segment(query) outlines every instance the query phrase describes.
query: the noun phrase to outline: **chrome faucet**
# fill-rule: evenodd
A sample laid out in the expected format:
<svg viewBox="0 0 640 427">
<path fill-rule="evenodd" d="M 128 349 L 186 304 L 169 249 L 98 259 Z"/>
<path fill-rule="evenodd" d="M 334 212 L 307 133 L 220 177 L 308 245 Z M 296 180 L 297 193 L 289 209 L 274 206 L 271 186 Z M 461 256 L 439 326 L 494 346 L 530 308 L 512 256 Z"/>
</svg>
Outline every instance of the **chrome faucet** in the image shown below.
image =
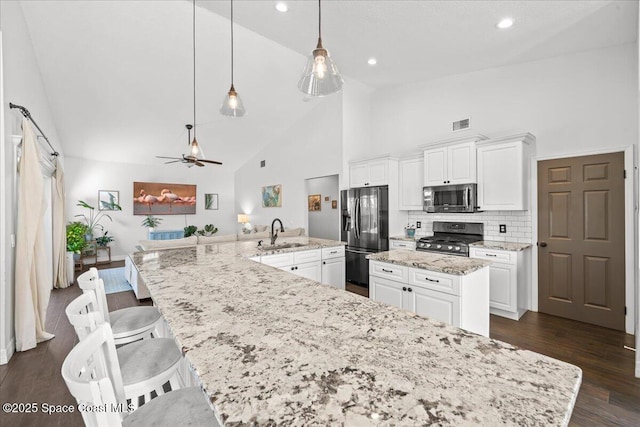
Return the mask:
<svg viewBox="0 0 640 427">
<path fill-rule="evenodd" d="M 276 240 L 278 236 L 277 234 L 277 230 L 276 228 L 274 233 L 274 226 L 276 222 L 276 221 L 280 223 L 280 231 L 283 232 L 285 231 L 282 223 L 280 219 L 279 218 L 275 218 L 272 222 L 271 227 L 271 232 L 269 236 L 271 240 L 271 245 L 274 245 Z"/>
</svg>

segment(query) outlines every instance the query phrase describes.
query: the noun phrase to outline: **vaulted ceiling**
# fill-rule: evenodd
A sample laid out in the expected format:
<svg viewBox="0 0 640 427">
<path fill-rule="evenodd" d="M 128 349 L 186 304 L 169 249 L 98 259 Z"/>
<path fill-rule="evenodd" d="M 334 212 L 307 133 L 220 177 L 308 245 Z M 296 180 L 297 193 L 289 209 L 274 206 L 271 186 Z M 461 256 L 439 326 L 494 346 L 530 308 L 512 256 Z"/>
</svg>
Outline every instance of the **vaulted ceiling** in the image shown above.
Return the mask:
<svg viewBox="0 0 640 427">
<path fill-rule="evenodd" d="M 192 122 L 192 89 L 191 2 L 183 0 L 168 1 L 29 1 L 21 2 L 62 146 L 66 156 L 134 163 L 162 164 L 154 155 L 177 155 L 186 151 L 187 138 L 184 124 Z M 407 83 L 636 41 L 638 2 L 624 1 L 348 1 L 323 1 L 323 41 L 344 75 L 377 88 Z M 275 1 L 235 0 L 235 83 L 249 114 L 240 120 L 221 117 L 217 111 L 230 83 L 229 1 L 197 1 L 197 116 L 198 138 L 208 158 L 223 161 L 232 171 L 312 109 L 320 100 L 306 102 L 296 85 L 307 56 L 317 41 L 317 1 L 289 0 L 287 14 L 275 11 Z M 499 30 L 494 26 L 503 16 L 511 16 L 516 24 L 509 30 Z M 379 60 L 375 68 L 366 63 L 371 55 Z"/>
</svg>

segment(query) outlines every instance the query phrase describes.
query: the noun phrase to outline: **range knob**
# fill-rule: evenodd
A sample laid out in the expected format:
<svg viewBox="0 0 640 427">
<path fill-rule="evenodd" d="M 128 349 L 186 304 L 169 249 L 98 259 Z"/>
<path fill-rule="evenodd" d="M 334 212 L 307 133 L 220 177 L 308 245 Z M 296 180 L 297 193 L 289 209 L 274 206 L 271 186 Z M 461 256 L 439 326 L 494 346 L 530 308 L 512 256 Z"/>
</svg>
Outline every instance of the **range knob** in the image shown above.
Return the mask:
<svg viewBox="0 0 640 427">
<path fill-rule="evenodd" d="M 424 247 L 428 248 L 432 246 L 431 245 L 430 243 L 426 243 L 425 245 L 424 243 Z"/>
<path fill-rule="evenodd" d="M 442 247 L 442 245 L 438 244 L 437 246 L 436 244 L 436 249 L 441 249 Z"/>
<path fill-rule="evenodd" d="M 452 250 L 453 248 L 453 246 L 448 246 L 447 248 L 448 250 Z"/>
<path fill-rule="evenodd" d="M 454 249 L 457 251 L 460 251 L 461 249 L 461 247 L 460 246 L 456 246 Z"/>
</svg>

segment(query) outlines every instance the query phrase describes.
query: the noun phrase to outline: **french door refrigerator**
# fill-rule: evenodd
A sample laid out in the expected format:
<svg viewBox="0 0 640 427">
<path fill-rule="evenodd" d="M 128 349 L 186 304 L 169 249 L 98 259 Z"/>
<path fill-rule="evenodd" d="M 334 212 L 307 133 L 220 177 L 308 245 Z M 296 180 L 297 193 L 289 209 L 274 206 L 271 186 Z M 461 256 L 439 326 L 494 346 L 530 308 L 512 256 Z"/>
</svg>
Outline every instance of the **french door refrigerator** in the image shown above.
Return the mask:
<svg viewBox="0 0 640 427">
<path fill-rule="evenodd" d="M 346 250 L 346 281 L 368 287 L 369 283 L 369 262 L 365 257 L 369 254 L 388 250 L 388 186 L 355 188 L 341 191 L 342 224 L 341 231 L 341 240 L 347 243 Z"/>
</svg>

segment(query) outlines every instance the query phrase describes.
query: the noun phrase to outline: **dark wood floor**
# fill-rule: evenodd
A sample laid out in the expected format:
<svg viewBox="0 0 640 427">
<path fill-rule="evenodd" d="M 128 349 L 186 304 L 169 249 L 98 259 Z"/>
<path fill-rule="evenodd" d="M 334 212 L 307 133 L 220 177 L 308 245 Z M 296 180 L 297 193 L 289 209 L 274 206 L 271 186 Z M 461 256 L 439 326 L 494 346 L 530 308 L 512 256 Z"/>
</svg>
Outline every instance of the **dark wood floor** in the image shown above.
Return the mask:
<svg viewBox="0 0 640 427">
<path fill-rule="evenodd" d="M 633 337 L 621 332 L 543 314 L 529 312 L 518 322 L 491 315 L 491 337 L 577 365 L 583 369 L 583 381 L 571 421 L 573 426 L 640 426 L 640 379 L 634 378 L 634 352 L 624 349 L 623 345 L 633 346 Z M 61 365 L 66 355 L 76 342 L 75 334 L 64 314 L 64 307 L 81 292 L 75 284 L 69 288 L 53 291 L 47 317 L 47 330 L 55 334 L 55 338 L 29 351 L 15 354 L 7 365 L 0 366 L 0 402 L 15 402 L 20 403 L 35 402 L 39 404 L 74 405 L 75 401 L 68 392 L 60 374 Z M 41 413 L 19 415 L 0 412 L 0 426 L 83 426 L 79 413 L 46 415 Z M 108 295 L 110 311 L 138 304 L 132 291 Z M 366 296 L 367 289 L 347 284 L 347 290 Z M 118 267 L 123 263 L 113 263 L 102 268 Z"/>
</svg>

